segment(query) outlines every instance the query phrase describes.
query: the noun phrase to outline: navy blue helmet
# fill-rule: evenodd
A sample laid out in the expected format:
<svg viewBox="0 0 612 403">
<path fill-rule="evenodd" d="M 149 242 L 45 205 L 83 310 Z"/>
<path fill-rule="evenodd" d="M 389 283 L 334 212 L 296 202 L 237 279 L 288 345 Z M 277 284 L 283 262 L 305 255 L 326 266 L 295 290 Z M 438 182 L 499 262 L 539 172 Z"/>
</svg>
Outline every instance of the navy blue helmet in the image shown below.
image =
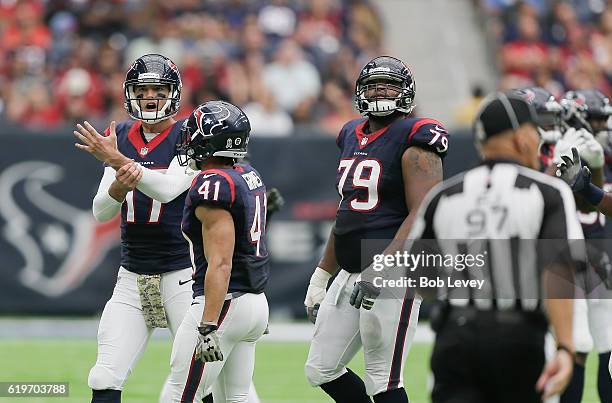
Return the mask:
<svg viewBox="0 0 612 403">
<path fill-rule="evenodd" d="M 408 114 L 413 110 L 416 87 L 412 71 L 400 60 L 390 56 L 380 56 L 373 59 L 363 67 L 356 82 L 355 95 L 356 108 L 362 115 L 385 116 L 397 111 L 401 113 Z"/>
<path fill-rule="evenodd" d="M 124 106 L 128 114 L 133 118 L 151 124 L 157 123 L 173 116 L 178 112 L 180 104 L 180 97 L 182 86 L 179 70 L 172 60 L 162 55 L 156 54 L 148 54 L 136 59 L 128 71 L 123 86 L 125 99 Z M 155 85 L 168 86 L 168 96 L 144 99 L 136 93 L 136 88 L 141 85 Z"/>
<path fill-rule="evenodd" d="M 209 101 L 197 107 L 184 122 L 181 131 L 181 140 L 177 148 L 177 156 L 181 165 L 185 166 L 191 161 L 198 163 L 215 156 L 238 159 L 246 156 L 251 127 L 248 118 L 240 108 L 230 103 L 223 101 Z"/>
<path fill-rule="evenodd" d="M 554 95 L 545 89 L 540 87 L 528 87 L 521 89 L 515 90 L 515 93 L 521 96 L 534 107 L 537 115 L 537 127 L 543 142 L 553 144 L 557 142 L 562 136 L 564 130 L 563 121 L 563 108 L 559 102 L 555 99 Z"/>
<path fill-rule="evenodd" d="M 600 91 L 596 89 L 582 89 L 580 90 L 568 91 L 564 96 L 562 103 L 565 109 L 565 117 L 567 124 L 577 129 L 584 128 L 593 134 L 598 141 L 607 149 L 610 149 L 612 142 L 612 129 L 610 125 L 610 118 L 612 115 L 612 106 L 608 97 Z"/>
</svg>

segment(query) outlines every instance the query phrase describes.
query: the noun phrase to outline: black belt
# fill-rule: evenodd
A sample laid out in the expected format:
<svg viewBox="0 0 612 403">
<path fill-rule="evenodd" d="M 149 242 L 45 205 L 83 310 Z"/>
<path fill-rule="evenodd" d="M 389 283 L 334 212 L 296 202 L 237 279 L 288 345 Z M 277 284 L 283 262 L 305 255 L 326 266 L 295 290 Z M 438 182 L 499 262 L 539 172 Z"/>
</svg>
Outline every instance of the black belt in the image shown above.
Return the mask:
<svg viewBox="0 0 612 403">
<path fill-rule="evenodd" d="M 488 310 L 478 309 L 471 306 L 466 307 L 448 306 L 448 319 L 455 321 L 488 320 L 493 321 L 497 323 L 510 325 L 515 324 L 521 324 L 527 322 L 532 322 L 537 325 L 542 326 L 545 330 L 548 326 L 548 322 L 544 313 L 540 311 L 503 310 Z"/>
</svg>

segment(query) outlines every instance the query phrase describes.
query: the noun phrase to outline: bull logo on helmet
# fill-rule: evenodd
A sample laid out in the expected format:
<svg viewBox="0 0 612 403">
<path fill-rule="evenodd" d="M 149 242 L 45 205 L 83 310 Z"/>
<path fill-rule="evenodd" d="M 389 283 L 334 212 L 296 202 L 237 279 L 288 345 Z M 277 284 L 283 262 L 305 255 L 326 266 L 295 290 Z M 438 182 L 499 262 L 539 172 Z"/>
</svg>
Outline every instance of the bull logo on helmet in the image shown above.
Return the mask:
<svg viewBox="0 0 612 403">
<path fill-rule="evenodd" d="M 195 113 L 195 118 L 198 131 L 205 137 L 209 137 L 215 135 L 216 130 L 223 127 L 224 123 L 223 122 L 229 118 L 231 114 L 229 110 L 225 106 L 219 105 L 211 105 L 204 109 L 198 109 Z"/>
</svg>

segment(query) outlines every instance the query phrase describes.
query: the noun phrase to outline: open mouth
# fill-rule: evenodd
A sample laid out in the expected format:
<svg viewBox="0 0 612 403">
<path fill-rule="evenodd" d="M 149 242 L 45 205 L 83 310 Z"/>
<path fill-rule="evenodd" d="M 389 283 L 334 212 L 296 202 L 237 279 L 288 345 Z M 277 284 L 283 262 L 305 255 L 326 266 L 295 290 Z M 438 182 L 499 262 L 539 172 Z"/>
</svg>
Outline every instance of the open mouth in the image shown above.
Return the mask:
<svg viewBox="0 0 612 403">
<path fill-rule="evenodd" d="M 152 111 L 156 111 L 157 109 L 157 102 L 153 101 L 149 102 L 146 102 L 144 106 L 144 110 L 149 112 Z"/>
</svg>

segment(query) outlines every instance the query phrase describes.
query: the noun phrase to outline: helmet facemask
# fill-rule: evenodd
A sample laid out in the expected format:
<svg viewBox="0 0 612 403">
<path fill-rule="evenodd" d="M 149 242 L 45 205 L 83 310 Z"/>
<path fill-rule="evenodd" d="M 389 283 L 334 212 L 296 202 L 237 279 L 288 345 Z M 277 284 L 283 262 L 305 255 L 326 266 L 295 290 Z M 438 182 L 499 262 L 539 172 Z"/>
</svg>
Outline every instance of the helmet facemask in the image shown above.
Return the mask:
<svg viewBox="0 0 612 403">
<path fill-rule="evenodd" d="M 156 124 L 175 115 L 178 111 L 180 99 L 180 92 L 178 86 L 174 84 L 171 80 L 158 79 L 150 80 L 144 80 L 140 79 L 127 81 L 124 86 L 125 98 L 125 107 L 131 117 L 149 124 Z M 141 86 L 165 86 L 164 92 L 168 92 L 166 97 L 157 96 L 153 98 L 145 97 L 136 89 Z M 148 106 L 154 106 L 149 109 Z"/>
<path fill-rule="evenodd" d="M 554 144 L 562 138 L 564 132 L 562 114 L 563 108 L 556 100 L 552 99 L 543 104 L 543 110 L 538 110 L 538 116 L 537 129 L 543 143 Z"/>
<path fill-rule="evenodd" d="M 414 97 L 414 91 L 411 85 L 407 84 L 404 78 L 389 73 L 385 74 L 373 74 L 360 80 L 357 85 L 356 92 L 356 107 L 362 115 L 385 116 L 390 115 L 396 111 L 403 113 L 408 114 L 414 109 L 413 101 Z"/>
</svg>

